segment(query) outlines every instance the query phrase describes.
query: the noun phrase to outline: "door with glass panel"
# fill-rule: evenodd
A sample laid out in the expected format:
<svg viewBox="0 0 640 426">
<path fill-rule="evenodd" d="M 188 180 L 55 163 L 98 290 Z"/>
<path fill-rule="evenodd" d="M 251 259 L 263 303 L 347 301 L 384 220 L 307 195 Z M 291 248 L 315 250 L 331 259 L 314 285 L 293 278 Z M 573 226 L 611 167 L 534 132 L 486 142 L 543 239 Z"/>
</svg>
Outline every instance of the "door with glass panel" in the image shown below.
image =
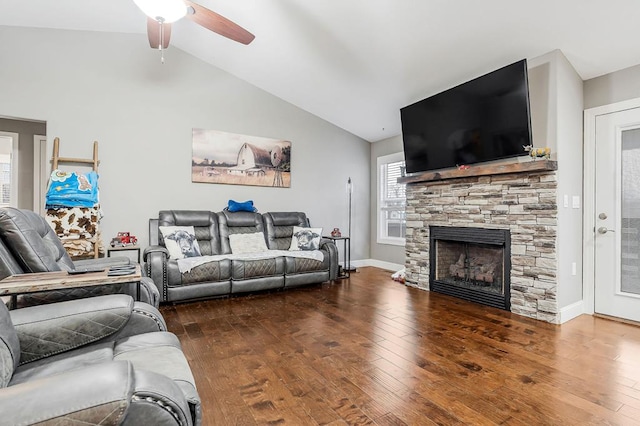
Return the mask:
<svg viewBox="0 0 640 426">
<path fill-rule="evenodd" d="M 596 129 L 595 151 L 596 156 L 595 185 L 595 272 L 594 311 L 598 313 L 640 322 L 640 108 L 596 116 Z"/>
</svg>

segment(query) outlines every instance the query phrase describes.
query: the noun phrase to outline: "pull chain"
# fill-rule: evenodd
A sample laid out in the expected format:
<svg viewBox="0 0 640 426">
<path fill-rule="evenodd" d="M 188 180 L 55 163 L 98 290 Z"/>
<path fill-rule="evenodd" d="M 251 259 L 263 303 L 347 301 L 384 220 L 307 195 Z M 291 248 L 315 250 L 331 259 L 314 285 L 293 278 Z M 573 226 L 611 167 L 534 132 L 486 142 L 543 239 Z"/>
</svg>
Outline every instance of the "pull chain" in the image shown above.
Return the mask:
<svg viewBox="0 0 640 426">
<path fill-rule="evenodd" d="M 164 27 L 163 22 L 164 24 L 164 18 L 160 17 L 156 17 L 159 24 L 160 42 L 159 48 L 161 55 L 161 63 L 163 64 L 165 63 L 164 56 L 164 48 L 163 50 L 164 42 Z"/>
</svg>

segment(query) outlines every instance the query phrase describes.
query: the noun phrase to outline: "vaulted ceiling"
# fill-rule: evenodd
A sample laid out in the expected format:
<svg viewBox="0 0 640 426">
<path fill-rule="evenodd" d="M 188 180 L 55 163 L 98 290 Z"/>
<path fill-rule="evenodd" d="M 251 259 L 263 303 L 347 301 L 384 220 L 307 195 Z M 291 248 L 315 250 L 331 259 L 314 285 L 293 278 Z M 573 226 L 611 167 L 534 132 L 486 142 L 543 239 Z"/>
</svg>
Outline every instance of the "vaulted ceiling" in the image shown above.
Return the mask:
<svg viewBox="0 0 640 426">
<path fill-rule="evenodd" d="M 400 134 L 399 108 L 522 58 L 532 58 L 560 48 L 584 81 L 640 63 L 640 39 L 637 28 L 640 17 L 640 0 L 338 0 L 200 0 L 200 4 L 221 14 L 255 34 L 255 40 L 248 46 L 233 42 L 183 19 L 173 25 L 170 49 L 179 48 L 368 141 L 375 141 Z M 145 16 L 131 0 L 0 0 L 0 25 L 24 26 L 141 34 L 140 49 L 147 49 Z"/>
</svg>

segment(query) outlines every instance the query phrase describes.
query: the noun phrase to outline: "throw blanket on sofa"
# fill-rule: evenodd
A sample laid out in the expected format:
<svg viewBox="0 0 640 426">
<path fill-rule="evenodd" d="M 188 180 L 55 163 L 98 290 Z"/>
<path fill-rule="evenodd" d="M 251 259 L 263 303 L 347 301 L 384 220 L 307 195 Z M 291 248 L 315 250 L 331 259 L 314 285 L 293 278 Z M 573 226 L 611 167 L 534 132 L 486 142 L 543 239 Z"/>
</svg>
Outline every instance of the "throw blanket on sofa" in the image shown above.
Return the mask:
<svg viewBox="0 0 640 426">
<path fill-rule="evenodd" d="M 322 252 L 318 250 L 302 251 L 276 250 L 269 250 L 265 252 L 248 253 L 233 255 L 234 254 L 216 255 L 184 258 L 177 260 L 178 268 L 181 273 L 185 273 L 196 267 L 209 262 L 218 261 L 226 259 L 234 260 L 254 260 L 269 259 L 279 257 L 290 257 L 305 258 L 320 261 L 324 261 L 324 256 Z"/>
</svg>

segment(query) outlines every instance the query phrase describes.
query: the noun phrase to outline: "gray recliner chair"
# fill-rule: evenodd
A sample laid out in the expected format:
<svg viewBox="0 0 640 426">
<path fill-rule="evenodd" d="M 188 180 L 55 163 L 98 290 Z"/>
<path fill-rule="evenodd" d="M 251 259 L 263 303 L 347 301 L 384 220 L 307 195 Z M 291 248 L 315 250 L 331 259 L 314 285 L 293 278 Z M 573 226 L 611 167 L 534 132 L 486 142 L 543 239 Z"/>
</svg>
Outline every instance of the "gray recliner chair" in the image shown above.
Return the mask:
<svg viewBox="0 0 640 426">
<path fill-rule="evenodd" d="M 128 258 L 111 258 L 74 261 L 70 258 L 58 237 L 44 218 L 32 211 L 6 207 L 0 209 L 0 279 L 16 274 L 58 271 L 80 268 L 97 268 L 130 263 Z M 137 289 L 134 283 L 119 285 L 110 285 L 58 290 L 20 295 L 17 299 L 17 307 L 22 307 L 115 293 L 124 293 L 135 297 Z M 155 307 L 159 306 L 160 299 L 158 289 L 151 278 L 143 277 L 140 286 L 140 300 Z"/>
<path fill-rule="evenodd" d="M 200 401 L 192 374 L 176 336 L 167 332 L 164 322 L 156 309 L 143 303 L 135 302 L 129 295 L 107 295 L 88 299 L 63 302 L 8 311 L 4 304 L 0 304 L 0 423 L 14 425 L 48 424 L 125 425 L 199 425 L 201 421 Z"/>
</svg>

